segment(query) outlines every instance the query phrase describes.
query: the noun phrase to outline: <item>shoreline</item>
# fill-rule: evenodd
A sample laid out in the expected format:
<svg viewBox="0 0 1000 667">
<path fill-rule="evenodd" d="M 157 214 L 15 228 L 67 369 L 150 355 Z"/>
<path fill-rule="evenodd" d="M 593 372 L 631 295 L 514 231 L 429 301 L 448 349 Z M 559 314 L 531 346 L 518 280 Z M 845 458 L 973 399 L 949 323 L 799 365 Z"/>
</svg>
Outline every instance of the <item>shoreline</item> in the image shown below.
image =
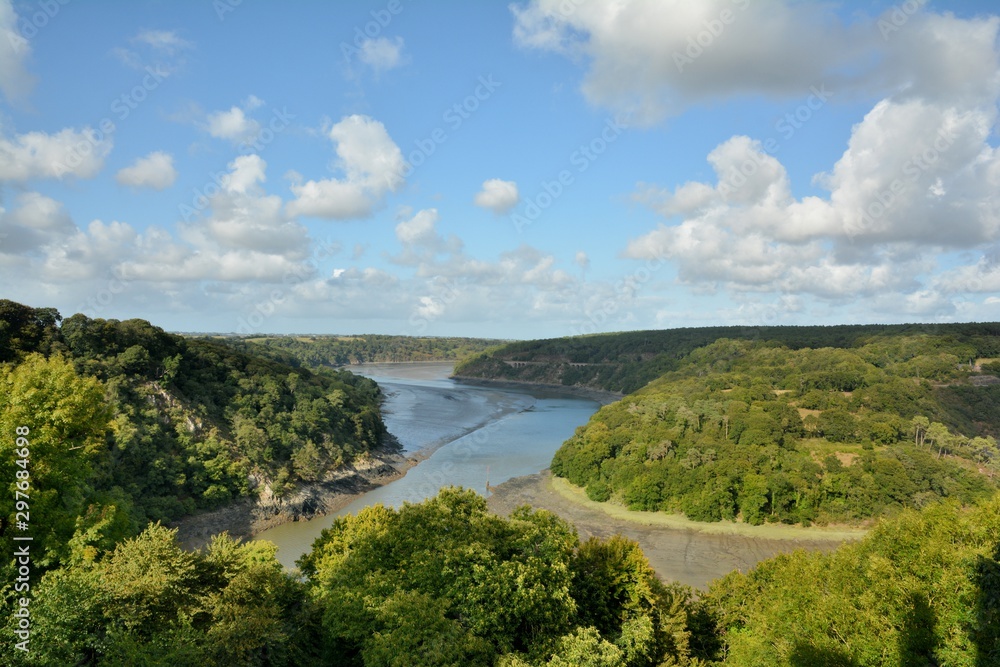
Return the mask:
<svg viewBox="0 0 1000 667">
<path fill-rule="evenodd" d="M 394 436 L 390 432 L 384 445 L 348 465 L 328 474 L 326 479 L 299 485 L 286 496 L 277 499 L 267 489 L 255 498 L 243 498 L 223 507 L 188 516 L 170 523 L 169 527 L 178 529 L 177 539 L 183 548 L 190 550 L 201 549 L 209 544 L 213 536 L 225 532 L 235 539 L 246 541 L 257 539 L 259 534 L 278 526 L 302 520 L 311 520 L 337 512 L 368 492 L 401 479 L 412 468 L 431 457 L 438 449 L 489 426 L 509 416 L 532 408 L 533 404 L 523 407 L 512 405 L 467 428 L 426 444 L 418 449 L 405 453 Z M 383 404 L 388 396 L 383 396 Z"/>
<path fill-rule="evenodd" d="M 624 398 L 625 394 L 592 388 L 548 383 L 490 379 L 457 375 L 453 375 L 449 377 L 457 383 L 474 386 L 517 389 L 539 388 L 563 392 L 582 398 L 593 400 L 603 405 L 608 405 Z"/>
<path fill-rule="evenodd" d="M 187 516 L 172 522 L 167 527 L 178 529 L 177 538 L 183 549 L 197 550 L 207 546 L 215 535 L 227 532 L 235 539 L 243 541 L 254 540 L 259 533 L 279 525 L 310 519 L 336 512 L 363 494 L 402 478 L 413 467 L 425 458 L 416 453 L 412 456 L 404 456 L 390 440 L 387 446 L 371 452 L 348 465 L 330 473 L 324 480 L 302 484 L 284 497 L 274 497 L 267 489 L 255 498 L 243 498 L 223 507 Z"/>
<path fill-rule="evenodd" d="M 665 581 L 674 581 L 704 591 L 712 582 L 735 570 L 746 573 L 762 560 L 801 549 L 827 553 L 834 551 L 840 544 L 862 538 L 863 531 L 828 531 L 822 533 L 813 528 L 779 526 L 792 531 L 771 530 L 774 526 L 736 526 L 742 530 L 733 530 L 731 525 L 718 526 L 690 521 L 676 522 L 675 517 L 659 520 L 639 512 L 608 512 L 605 503 L 590 502 L 582 489 L 578 492 L 553 483 L 550 470 L 511 479 L 493 488 L 493 494 L 486 499 L 490 512 L 507 517 L 520 506 L 528 505 L 537 510 L 548 510 L 574 526 L 582 542 L 591 537 L 607 539 L 615 535 L 621 535 L 638 543 L 656 574 Z"/>
<path fill-rule="evenodd" d="M 256 497 L 241 498 L 223 507 L 187 516 L 170 523 L 168 527 L 178 529 L 177 539 L 183 548 L 193 550 L 205 548 L 215 535 L 226 532 L 235 539 L 246 541 L 257 539 L 258 535 L 274 527 L 303 520 L 307 521 L 337 512 L 367 493 L 404 477 L 409 470 L 430 457 L 439 449 L 509 416 L 532 408 L 511 406 L 496 414 L 492 414 L 486 420 L 404 454 L 391 432 L 384 445 L 348 465 L 329 473 L 324 480 L 301 484 L 279 499 L 266 488 Z M 605 405 L 621 399 L 622 395 L 601 390 L 550 384 L 451 377 L 458 384 L 500 389 L 543 389 L 590 400 Z M 443 364 L 452 362 L 390 362 L 394 365 Z M 383 408 L 388 395 L 382 397 Z"/>
<path fill-rule="evenodd" d="M 827 540 L 840 542 L 850 540 L 860 539 L 868 532 L 867 528 L 844 526 L 829 527 L 819 526 L 805 527 L 797 525 L 767 523 L 757 526 L 733 521 L 703 522 L 692 520 L 681 514 L 668 514 L 664 512 L 648 512 L 631 510 L 619 505 L 597 502 L 588 498 L 584 489 L 573 485 L 563 478 L 555 477 L 548 471 L 541 472 L 546 475 L 548 487 L 568 500 L 586 507 L 601 511 L 613 519 L 672 530 L 692 531 L 705 534 L 728 535 L 795 541 L 804 539 L 812 541 Z"/>
</svg>

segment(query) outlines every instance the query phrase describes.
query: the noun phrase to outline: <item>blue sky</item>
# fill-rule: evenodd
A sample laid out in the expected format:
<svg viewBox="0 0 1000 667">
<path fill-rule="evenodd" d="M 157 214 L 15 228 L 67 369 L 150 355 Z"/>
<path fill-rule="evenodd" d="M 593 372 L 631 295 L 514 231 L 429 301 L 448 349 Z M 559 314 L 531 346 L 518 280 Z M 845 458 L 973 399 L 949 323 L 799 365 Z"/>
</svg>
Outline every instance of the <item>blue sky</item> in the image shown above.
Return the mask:
<svg viewBox="0 0 1000 667">
<path fill-rule="evenodd" d="M 146 319 L 174 331 L 365 333 L 535 338 L 604 331 L 710 325 L 1000 320 L 1000 158 L 997 154 L 998 19 L 992 3 L 880 2 L 549 0 L 462 2 L 92 2 L 0 2 L 0 297 L 94 317 Z"/>
</svg>

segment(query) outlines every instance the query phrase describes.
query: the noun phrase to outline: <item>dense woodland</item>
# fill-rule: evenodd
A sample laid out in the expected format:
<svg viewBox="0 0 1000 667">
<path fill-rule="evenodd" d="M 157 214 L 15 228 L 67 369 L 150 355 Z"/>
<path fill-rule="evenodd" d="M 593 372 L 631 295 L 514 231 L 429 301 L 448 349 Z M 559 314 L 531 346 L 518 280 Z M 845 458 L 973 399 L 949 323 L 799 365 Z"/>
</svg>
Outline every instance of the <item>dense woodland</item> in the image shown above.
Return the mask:
<svg viewBox="0 0 1000 667">
<path fill-rule="evenodd" d="M 185 339 L 140 320 L 94 320 L 78 314 L 61 321 L 57 312 L 0 300 L 0 384 L 5 388 L 0 403 L 12 426 L 42 424 L 64 409 L 63 404 L 88 398 L 93 415 L 85 424 L 94 441 L 69 458 L 86 472 L 80 476 L 93 493 L 124 498 L 140 526 L 151 520 L 168 520 L 256 493 L 263 484 L 279 495 L 296 482 L 319 480 L 325 473 L 380 445 L 385 431 L 379 412 L 380 391 L 373 381 L 344 372 L 313 372 L 281 360 L 243 351 L 211 339 Z M 64 442 L 84 442 L 82 435 L 74 432 L 61 436 Z M 31 405 L 16 399 L 26 392 L 36 392 Z M 63 385 L 87 387 L 66 395 L 59 388 Z"/>
<path fill-rule="evenodd" d="M 354 364 L 460 360 L 499 346 L 504 342 L 499 340 L 447 337 L 420 337 L 381 335 L 361 335 L 357 336 L 279 336 L 248 338 L 242 340 L 257 346 L 261 346 L 270 351 L 282 351 L 310 368 L 339 367 Z"/>
<path fill-rule="evenodd" d="M 619 502 L 635 510 L 681 512 L 698 521 L 739 520 L 753 524 L 771 521 L 802 523 L 856 522 L 905 508 L 920 507 L 942 498 L 954 498 L 965 504 L 990 496 L 997 487 L 1000 458 L 996 438 L 1000 422 L 1000 382 L 978 386 L 998 379 L 970 364 L 982 351 L 948 336 L 880 336 L 857 348 L 790 349 L 773 343 L 721 340 L 691 353 L 671 372 L 618 402 L 603 408 L 554 455 L 552 472 L 586 489 L 592 500 Z"/>
<path fill-rule="evenodd" d="M 585 387 L 623 393 L 633 392 L 667 372 L 676 370 L 685 356 L 722 338 L 738 340 L 776 342 L 792 349 L 809 348 L 853 348 L 861 346 L 872 337 L 892 335 L 920 335 L 943 336 L 971 345 L 980 357 L 1000 358 L 1000 323 L 966 324 L 932 324 L 808 326 L 708 327 L 626 332 L 513 342 L 470 358 L 457 365 L 454 374 L 472 378 L 535 382 Z M 506 362 L 529 362 L 515 367 Z"/>
<path fill-rule="evenodd" d="M 269 665 L 577 667 L 890 665 L 984 667 L 1000 664 L 1000 497 L 993 492 L 996 466 L 996 386 L 984 385 L 997 363 L 968 364 L 989 349 L 971 340 L 915 335 L 879 337 L 835 350 L 723 339 L 674 361 L 674 368 L 643 390 L 601 411 L 561 449 L 553 466 L 587 486 L 588 493 L 650 509 L 679 509 L 704 518 L 811 522 L 884 515 L 865 539 L 826 555 L 799 553 L 766 561 L 747 574 L 733 573 L 700 592 L 657 579 L 637 544 L 622 538 L 580 540 L 572 526 L 548 512 L 523 507 L 506 520 L 489 513 L 476 492 L 453 488 L 398 510 L 375 506 L 335 521 L 300 561 L 300 576 L 284 572 L 268 542 L 237 543 L 223 535 L 202 551 L 185 551 L 157 520 L 222 503 L 265 483 L 277 490 L 298 479 L 309 479 L 376 446 L 383 431 L 376 384 L 346 373 L 306 371 L 279 349 L 251 355 L 252 345 L 175 337 L 145 322 L 60 318 L 58 312 L 0 301 L 0 474 L 6 490 L 0 497 L 0 625 L 0 663 L 14 665 Z M 15 480 L 30 474 L 30 591 L 17 591 Z M 19 597 L 30 597 L 30 652 L 16 649 Z M 683 485 L 702 481 L 697 493 Z"/>
<path fill-rule="evenodd" d="M 882 522 L 865 538 L 825 555 L 799 552 L 765 561 L 746 574 L 732 573 L 698 595 L 683 586 L 659 582 L 637 544 L 619 537 L 580 541 L 572 527 L 548 512 L 523 509 L 507 520 L 487 513 L 484 500 L 473 492 L 446 488 L 435 498 L 397 510 L 376 506 L 337 520 L 300 562 L 304 578 L 284 574 L 269 543 L 238 544 L 222 535 L 201 553 L 181 550 L 170 530 L 154 524 L 137 536 L 112 543 L 114 510 L 107 510 L 77 530 L 61 563 L 48 569 L 33 588 L 31 652 L 19 652 L 9 640 L 0 644 L 0 662 L 12 665 L 145 665 L 184 666 L 241 665 L 405 667 L 684 667 L 922 666 L 991 667 L 1000 663 L 1000 497 L 965 510 L 956 503 L 935 503 Z M 17 620 L 5 613 L 4 638 L 12 638 Z"/>
</svg>

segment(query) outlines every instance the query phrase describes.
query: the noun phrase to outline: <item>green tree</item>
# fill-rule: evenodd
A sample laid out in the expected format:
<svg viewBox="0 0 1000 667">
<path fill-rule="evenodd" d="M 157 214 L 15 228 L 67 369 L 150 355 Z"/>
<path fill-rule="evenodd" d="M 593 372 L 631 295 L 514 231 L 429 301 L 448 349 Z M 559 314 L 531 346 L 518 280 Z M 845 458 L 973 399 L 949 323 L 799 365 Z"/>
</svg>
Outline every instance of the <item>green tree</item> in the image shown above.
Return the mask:
<svg viewBox="0 0 1000 667">
<path fill-rule="evenodd" d="M 31 535 L 31 560 L 37 576 L 42 569 L 54 566 L 67 554 L 67 543 L 75 531 L 77 518 L 84 510 L 92 491 L 88 483 L 95 460 L 102 454 L 110 412 L 104 401 L 102 386 L 96 379 L 78 377 L 70 363 L 58 356 L 47 359 L 36 353 L 27 356 L 22 363 L 12 368 L 0 366 L 0 475 L 5 490 L 0 499 L 0 544 L 5 555 L 3 590 L 8 591 L 13 582 L 11 556 L 14 552 L 13 535 Z"/>
</svg>

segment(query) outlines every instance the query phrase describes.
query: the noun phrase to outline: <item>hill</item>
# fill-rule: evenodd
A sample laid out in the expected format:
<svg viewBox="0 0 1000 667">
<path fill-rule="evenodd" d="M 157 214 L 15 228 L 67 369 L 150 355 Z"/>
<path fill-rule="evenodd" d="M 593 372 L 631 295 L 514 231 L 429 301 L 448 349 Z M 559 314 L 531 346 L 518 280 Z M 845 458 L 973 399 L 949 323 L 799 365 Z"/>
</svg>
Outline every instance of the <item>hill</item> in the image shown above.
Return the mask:
<svg viewBox="0 0 1000 667">
<path fill-rule="evenodd" d="M 312 368 L 348 366 L 354 364 L 460 360 L 502 345 L 506 341 L 456 337 L 418 337 L 368 334 L 355 336 L 271 336 L 241 339 L 252 346 L 269 352 L 278 351 L 297 359 L 301 363 Z"/>
<path fill-rule="evenodd" d="M 878 336 L 855 348 L 794 349 L 771 342 L 719 340 L 680 359 L 673 370 L 616 403 L 602 408 L 553 456 L 552 472 L 585 489 L 592 500 L 620 502 L 632 509 L 683 513 L 699 521 L 740 520 L 755 524 L 770 521 L 801 523 L 857 522 L 948 497 L 969 504 L 994 492 L 1000 461 L 996 440 L 1000 427 L 1000 387 L 996 377 L 969 363 L 986 347 L 951 336 L 923 335 Z"/>
<path fill-rule="evenodd" d="M 242 349 L 218 340 L 182 338 L 138 319 L 122 321 L 94 319 L 78 314 L 63 320 L 57 311 L 0 300 L 0 374 L 8 383 L 8 407 L 18 400 L 18 387 L 31 385 L 33 378 L 56 374 L 73 383 L 86 379 L 93 386 L 108 417 L 94 424 L 97 438 L 85 483 L 92 494 L 114 494 L 128 504 L 138 526 L 150 520 L 168 520 L 265 491 L 280 496 L 298 483 L 320 479 L 327 473 L 380 446 L 386 433 L 379 410 L 380 390 L 375 382 L 346 372 L 306 370 L 292 356 L 264 355 L 249 345 Z M 65 387 L 49 386 L 50 405 L 26 417 L 26 427 L 59 418 L 52 407 L 67 399 Z"/>
<path fill-rule="evenodd" d="M 465 360 L 456 366 L 455 376 L 465 378 L 555 384 L 624 393 L 633 392 L 664 373 L 674 370 L 686 355 L 721 338 L 755 341 L 774 341 L 792 349 L 829 347 L 842 349 L 858 347 L 874 337 L 890 335 L 931 335 L 945 340 L 968 344 L 979 357 L 1000 358 L 1000 323 L 966 324 L 932 324 L 808 326 L 720 327 L 687 328 L 602 334 L 510 343 Z"/>
</svg>

